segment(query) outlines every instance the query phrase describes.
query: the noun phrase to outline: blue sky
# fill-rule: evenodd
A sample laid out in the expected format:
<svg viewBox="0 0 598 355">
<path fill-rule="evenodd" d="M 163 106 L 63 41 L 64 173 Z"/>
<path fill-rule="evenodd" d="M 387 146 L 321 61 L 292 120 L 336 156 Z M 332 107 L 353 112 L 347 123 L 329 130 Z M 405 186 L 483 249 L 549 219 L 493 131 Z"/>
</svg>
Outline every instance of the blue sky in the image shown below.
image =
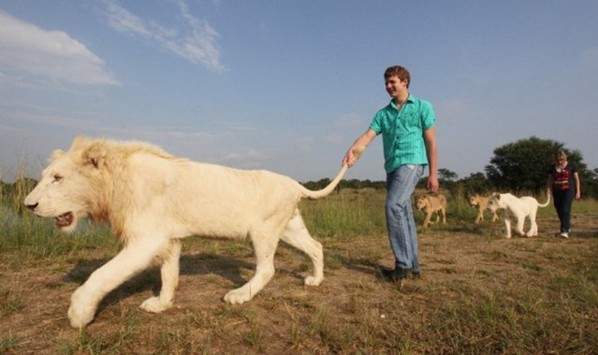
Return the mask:
<svg viewBox="0 0 598 355">
<path fill-rule="evenodd" d="M 431 101 L 436 111 L 439 166 L 464 177 L 484 169 L 498 146 L 533 136 L 555 140 L 581 152 L 590 169 L 598 167 L 598 141 L 595 137 L 598 114 L 598 2 L 592 0 L 482 1 L 359 1 L 355 0 L 303 1 L 152 0 L 136 1 L 0 0 L 0 178 L 7 181 L 18 170 L 36 178 L 54 148 L 67 149 L 75 136 L 83 135 L 152 142 L 178 156 L 240 168 L 272 170 L 304 181 L 334 176 L 351 142 L 366 130 L 375 112 L 388 103 L 382 75 L 385 68 L 396 63 L 408 67 L 412 75 L 411 94 Z M 384 180 L 381 141 L 378 137 L 346 178 Z"/>
</svg>

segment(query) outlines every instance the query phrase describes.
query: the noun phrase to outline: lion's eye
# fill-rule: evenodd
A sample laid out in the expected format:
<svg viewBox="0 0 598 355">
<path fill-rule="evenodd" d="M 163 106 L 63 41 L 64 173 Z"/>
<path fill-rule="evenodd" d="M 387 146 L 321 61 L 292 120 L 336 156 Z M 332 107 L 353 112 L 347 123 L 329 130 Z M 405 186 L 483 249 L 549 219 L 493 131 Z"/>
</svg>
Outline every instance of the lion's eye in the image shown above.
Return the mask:
<svg viewBox="0 0 598 355">
<path fill-rule="evenodd" d="M 57 174 L 53 176 L 53 182 L 59 182 L 64 178 L 60 175 Z"/>
</svg>

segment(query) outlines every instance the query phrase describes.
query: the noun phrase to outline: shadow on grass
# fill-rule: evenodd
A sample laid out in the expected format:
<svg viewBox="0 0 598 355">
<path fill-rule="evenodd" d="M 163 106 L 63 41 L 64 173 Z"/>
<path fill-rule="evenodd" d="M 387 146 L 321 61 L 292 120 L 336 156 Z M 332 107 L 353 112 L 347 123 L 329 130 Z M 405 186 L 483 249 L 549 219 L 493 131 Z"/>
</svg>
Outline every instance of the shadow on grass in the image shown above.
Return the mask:
<svg viewBox="0 0 598 355">
<path fill-rule="evenodd" d="M 575 231 L 573 230 L 571 234 L 572 237 L 575 238 L 598 238 L 598 231 L 585 230 L 579 231 Z"/>
<path fill-rule="evenodd" d="M 248 281 L 241 276 L 241 269 L 248 269 L 255 270 L 255 264 L 233 257 L 221 256 L 223 257 L 215 257 L 211 254 L 205 253 L 204 254 L 188 255 L 181 256 L 180 263 L 180 275 L 204 275 L 215 274 L 229 280 L 236 285 L 241 286 Z M 136 294 L 149 291 L 151 290 L 154 295 L 158 296 L 161 286 L 160 272 L 158 267 L 154 266 L 150 266 L 149 268 L 136 275 L 113 290 L 101 301 L 97 313 L 101 313 L 104 309 Z M 84 283 L 94 271 L 106 264 L 111 259 L 105 258 L 100 259 L 81 260 L 62 278 L 66 282 L 75 283 L 80 285 Z"/>
</svg>

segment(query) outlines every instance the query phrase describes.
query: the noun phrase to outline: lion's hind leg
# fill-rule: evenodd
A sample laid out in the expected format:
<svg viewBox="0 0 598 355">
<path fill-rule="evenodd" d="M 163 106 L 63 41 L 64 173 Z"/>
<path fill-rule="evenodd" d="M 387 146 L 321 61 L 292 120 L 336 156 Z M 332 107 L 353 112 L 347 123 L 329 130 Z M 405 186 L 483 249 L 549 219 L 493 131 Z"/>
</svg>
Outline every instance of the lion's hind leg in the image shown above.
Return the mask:
<svg viewBox="0 0 598 355">
<path fill-rule="evenodd" d="M 271 279 L 275 273 L 274 262 L 274 257 L 281 231 L 281 229 L 274 226 L 270 223 L 266 223 L 249 233 L 253 244 L 256 260 L 256 271 L 253 277 L 245 284 L 241 287 L 228 292 L 224 297 L 224 301 L 231 304 L 242 304 L 252 299 Z"/>
<path fill-rule="evenodd" d="M 441 220 L 441 210 L 436 210 L 438 211 L 433 212 L 435 216 L 435 218 L 434 222 L 431 222 L 431 224 L 435 224 L 440 222 Z"/>
<path fill-rule="evenodd" d="M 298 210 L 296 210 L 295 214 L 286 227 L 282 235 L 281 239 L 285 242 L 303 252 L 309 256 L 314 266 L 314 274 L 305 278 L 305 285 L 313 286 L 317 286 L 324 280 L 323 271 L 323 249 L 321 244 L 310 235 Z"/>
<path fill-rule="evenodd" d="M 530 228 L 526 234 L 524 234 L 528 237 L 531 237 L 539 235 L 538 234 L 538 226 L 536 220 L 536 212 L 532 212 L 529 217 L 530 223 Z"/>
<path fill-rule="evenodd" d="M 158 257 L 162 260 L 161 269 L 161 278 L 162 286 L 159 296 L 150 297 L 141 304 L 139 307 L 148 312 L 154 313 L 158 313 L 172 307 L 174 299 L 175 289 L 178 283 L 179 277 L 179 263 L 181 248 L 181 244 L 180 240 L 171 240 L 167 249 Z"/>
</svg>

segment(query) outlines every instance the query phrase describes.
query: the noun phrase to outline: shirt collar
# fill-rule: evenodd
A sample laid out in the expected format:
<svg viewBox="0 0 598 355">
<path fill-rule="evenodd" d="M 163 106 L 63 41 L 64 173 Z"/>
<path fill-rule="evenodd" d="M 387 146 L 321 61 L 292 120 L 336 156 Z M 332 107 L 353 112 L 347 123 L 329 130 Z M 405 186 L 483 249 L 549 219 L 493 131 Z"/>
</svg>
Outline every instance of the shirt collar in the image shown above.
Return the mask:
<svg viewBox="0 0 598 355">
<path fill-rule="evenodd" d="M 410 93 L 406 101 L 406 103 L 412 103 L 414 102 L 414 98 Z M 389 105 L 393 108 L 398 111 L 396 104 L 394 101 L 394 99 L 391 99 Z"/>
</svg>

